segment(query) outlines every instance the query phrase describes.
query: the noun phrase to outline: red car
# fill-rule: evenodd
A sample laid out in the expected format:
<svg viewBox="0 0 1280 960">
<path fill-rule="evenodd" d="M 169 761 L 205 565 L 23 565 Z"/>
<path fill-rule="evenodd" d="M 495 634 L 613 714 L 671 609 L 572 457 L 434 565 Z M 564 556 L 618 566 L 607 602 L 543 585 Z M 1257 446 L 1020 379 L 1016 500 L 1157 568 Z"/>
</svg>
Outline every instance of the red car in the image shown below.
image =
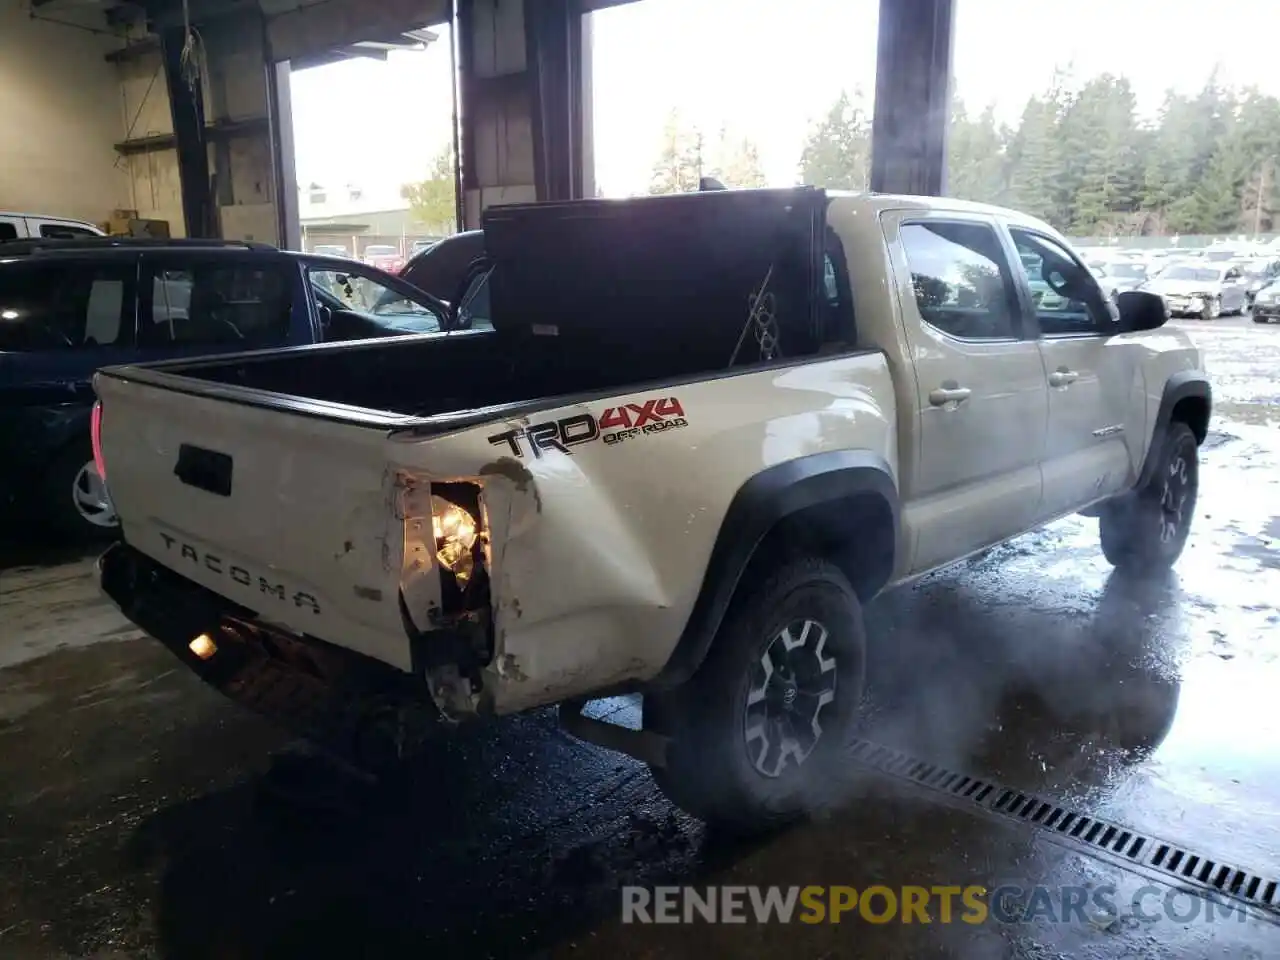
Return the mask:
<svg viewBox="0 0 1280 960">
<path fill-rule="evenodd" d="M 370 245 L 365 248 L 362 262 L 392 274 L 398 274 L 405 264 L 405 260 L 398 247 L 390 245 Z"/>
</svg>

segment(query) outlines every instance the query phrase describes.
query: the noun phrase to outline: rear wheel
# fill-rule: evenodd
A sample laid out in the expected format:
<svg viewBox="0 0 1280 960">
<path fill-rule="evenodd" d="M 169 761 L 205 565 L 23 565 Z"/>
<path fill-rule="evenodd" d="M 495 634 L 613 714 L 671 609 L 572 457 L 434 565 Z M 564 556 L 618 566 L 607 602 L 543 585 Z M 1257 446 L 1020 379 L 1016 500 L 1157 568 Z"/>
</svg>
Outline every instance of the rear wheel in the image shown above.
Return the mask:
<svg viewBox="0 0 1280 960">
<path fill-rule="evenodd" d="M 645 726 L 670 738 L 666 767 L 652 769 L 657 782 L 674 803 L 700 818 L 739 830 L 767 829 L 825 804 L 833 797 L 832 780 L 845 753 L 862 698 L 865 641 L 860 606 L 851 585 L 837 567 L 818 558 L 791 561 L 741 589 L 702 666 L 691 680 L 674 691 L 645 697 Z"/>
<path fill-rule="evenodd" d="M 46 474 L 43 495 L 45 519 L 55 532 L 63 536 L 81 540 L 106 538 L 114 535 L 118 528 L 118 520 L 105 485 L 96 468 L 91 451 L 87 445 L 74 444 L 55 458 Z"/>
<path fill-rule="evenodd" d="M 1185 546 L 1194 512 L 1198 486 L 1198 448 L 1196 438 L 1187 424 L 1174 421 L 1165 433 L 1159 450 L 1152 453 L 1158 457 L 1157 467 L 1150 481 L 1130 494 L 1106 505 L 1098 517 L 1102 550 L 1108 561 L 1123 572 L 1146 573 L 1167 569 L 1175 563 Z"/>
</svg>

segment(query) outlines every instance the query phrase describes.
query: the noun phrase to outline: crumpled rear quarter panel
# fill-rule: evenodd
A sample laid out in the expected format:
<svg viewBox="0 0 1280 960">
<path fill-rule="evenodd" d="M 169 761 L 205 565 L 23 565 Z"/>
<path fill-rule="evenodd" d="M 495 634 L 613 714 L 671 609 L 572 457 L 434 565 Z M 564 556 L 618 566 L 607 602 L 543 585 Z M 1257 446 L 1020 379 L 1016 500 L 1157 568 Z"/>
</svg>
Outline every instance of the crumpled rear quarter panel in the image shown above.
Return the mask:
<svg viewBox="0 0 1280 960">
<path fill-rule="evenodd" d="M 874 452 L 897 469 L 893 388 L 884 358 L 876 352 L 704 380 L 549 410 L 436 438 L 418 438 L 407 432 L 393 436 L 392 466 L 422 480 L 480 479 L 491 533 L 495 656 L 485 676 L 486 696 L 496 713 L 507 713 L 654 676 L 666 663 L 689 617 L 727 507 L 742 484 L 764 468 L 802 456 L 845 448 Z M 598 435 L 558 450 L 533 451 L 527 438 L 513 442 L 503 434 L 577 416 L 571 436 L 586 436 L 596 423 Z M 649 428 L 661 420 L 670 426 L 615 439 L 626 428 L 619 420 L 618 407 Z"/>
</svg>

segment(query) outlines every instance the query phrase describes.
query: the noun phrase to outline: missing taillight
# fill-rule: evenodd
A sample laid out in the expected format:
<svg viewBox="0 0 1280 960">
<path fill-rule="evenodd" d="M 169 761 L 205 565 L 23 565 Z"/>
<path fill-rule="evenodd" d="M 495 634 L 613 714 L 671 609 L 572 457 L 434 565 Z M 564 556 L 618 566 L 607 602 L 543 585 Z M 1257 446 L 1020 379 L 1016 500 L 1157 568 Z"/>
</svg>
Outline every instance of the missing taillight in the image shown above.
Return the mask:
<svg viewBox="0 0 1280 960">
<path fill-rule="evenodd" d="M 106 476 L 105 462 L 102 451 L 101 438 L 101 432 L 103 413 L 102 402 L 98 401 L 93 406 L 91 416 L 91 442 L 94 464 L 100 478 L 105 482 Z"/>
</svg>

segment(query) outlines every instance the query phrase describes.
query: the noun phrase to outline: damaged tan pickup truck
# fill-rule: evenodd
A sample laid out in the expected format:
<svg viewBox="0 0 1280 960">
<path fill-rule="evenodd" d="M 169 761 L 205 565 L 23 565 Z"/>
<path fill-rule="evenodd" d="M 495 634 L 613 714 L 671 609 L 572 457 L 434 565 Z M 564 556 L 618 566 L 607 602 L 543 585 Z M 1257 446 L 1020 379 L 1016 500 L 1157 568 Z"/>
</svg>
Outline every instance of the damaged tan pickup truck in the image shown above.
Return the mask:
<svg viewBox="0 0 1280 960">
<path fill-rule="evenodd" d="M 401 761 L 421 740 L 456 722 L 558 704 L 571 732 L 645 759 L 674 802 L 705 818 L 753 826 L 796 814 L 819 794 L 858 713 L 865 679 L 861 605 L 880 591 L 1074 511 L 1098 516 L 1103 552 L 1118 567 L 1139 572 L 1173 564 L 1188 535 L 1211 399 L 1199 355 L 1153 294 L 1130 293 L 1113 305 L 1062 237 L 1042 222 L 1005 210 L 942 199 L 838 194 L 800 188 L 495 208 L 449 333 L 109 369 L 98 374 L 94 448 L 122 522 L 123 540 L 100 561 L 102 586 L 120 608 L 217 689 L 368 769 Z M 644 695 L 644 731 L 621 731 L 583 715 L 586 700 L 625 691 Z M 1031 288 L 1045 283 L 1058 294 L 1049 310 Z"/>
</svg>

